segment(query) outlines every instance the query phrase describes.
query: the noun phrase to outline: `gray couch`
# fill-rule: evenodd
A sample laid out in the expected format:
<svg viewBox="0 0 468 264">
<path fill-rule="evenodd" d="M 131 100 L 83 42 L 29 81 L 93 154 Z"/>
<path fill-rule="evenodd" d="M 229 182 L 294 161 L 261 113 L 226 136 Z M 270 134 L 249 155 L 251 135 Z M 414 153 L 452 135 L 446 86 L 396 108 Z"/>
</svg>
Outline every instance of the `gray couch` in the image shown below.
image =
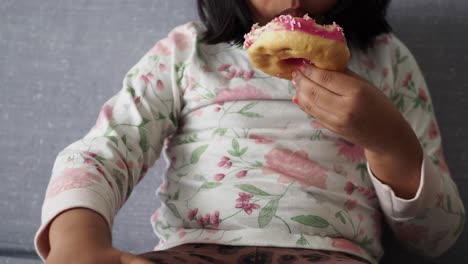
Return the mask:
<svg viewBox="0 0 468 264">
<path fill-rule="evenodd" d="M 48 0 L 37 1 L 25 0 L 0 0 L 0 145 L 2 150 L 0 158 L 0 212 L 1 216 L 0 235 L 0 263 L 40 263 L 33 249 L 33 236 L 39 224 L 41 205 L 55 155 L 65 146 L 83 136 L 94 123 L 101 104 L 120 89 L 122 79 L 127 70 L 159 39 L 175 26 L 196 17 L 194 0 L 143 0 L 135 1 L 113 0 L 78 0 L 70 1 Z M 468 29 L 468 3 L 463 0 L 414 0 L 408 1 L 394 0 L 390 13 L 390 19 L 396 32 L 414 53 L 426 75 L 442 132 L 447 160 L 463 197 L 465 205 L 468 205 L 468 76 L 468 58 L 466 45 Z M 149 251 L 156 243 L 148 218 L 159 204 L 153 192 L 160 183 L 160 173 L 166 164 L 160 160 L 139 186 L 117 218 L 113 230 L 115 247 L 135 253 Z M 386 246 L 387 252 L 383 263 L 467 263 L 465 256 L 468 246 L 468 228 L 466 228 L 457 244 L 442 257 L 430 262 L 418 259 L 399 248 L 391 239 L 391 234 L 387 233 Z"/>
</svg>

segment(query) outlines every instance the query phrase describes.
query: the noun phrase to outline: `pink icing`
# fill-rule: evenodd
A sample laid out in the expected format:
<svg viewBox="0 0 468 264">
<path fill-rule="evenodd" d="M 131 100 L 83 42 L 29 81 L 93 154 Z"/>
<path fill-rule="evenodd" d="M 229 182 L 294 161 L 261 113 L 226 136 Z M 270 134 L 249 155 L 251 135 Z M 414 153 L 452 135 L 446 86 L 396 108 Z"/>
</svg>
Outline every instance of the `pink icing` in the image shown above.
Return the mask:
<svg viewBox="0 0 468 264">
<path fill-rule="evenodd" d="M 294 17 L 290 15 L 282 15 L 277 17 L 263 27 L 261 27 L 257 24 L 253 25 L 250 33 L 247 34 L 243 37 L 245 38 L 244 47 L 246 49 L 250 47 L 262 33 L 269 31 L 279 31 L 283 30 L 292 31 L 301 31 L 310 34 L 319 36 L 325 38 L 332 39 L 338 41 L 346 42 L 346 39 L 344 35 L 343 29 L 335 23 L 330 25 L 326 25 L 322 26 L 316 23 L 313 19 L 306 15 L 302 18 L 298 17 Z"/>
</svg>

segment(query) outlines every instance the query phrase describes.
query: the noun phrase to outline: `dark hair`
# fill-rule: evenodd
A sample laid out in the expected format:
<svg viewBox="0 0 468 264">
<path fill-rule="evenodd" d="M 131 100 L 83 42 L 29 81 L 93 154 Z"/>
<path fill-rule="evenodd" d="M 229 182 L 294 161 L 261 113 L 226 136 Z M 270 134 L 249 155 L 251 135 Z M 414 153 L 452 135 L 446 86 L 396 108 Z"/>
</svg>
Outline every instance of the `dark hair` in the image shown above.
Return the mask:
<svg viewBox="0 0 468 264">
<path fill-rule="evenodd" d="M 381 34 L 391 32 L 391 28 L 386 19 L 386 12 L 391 0 L 338 0 L 336 5 L 323 16 L 323 23 L 329 24 L 335 22 L 343 28 L 350 45 L 363 50 L 372 45 L 375 37 Z M 249 32 L 253 23 L 253 16 L 247 0 L 197 0 L 198 14 L 206 29 L 201 39 L 202 42 L 209 44 L 216 44 L 224 42 L 233 42 L 237 44 L 243 43 L 245 34 Z"/>
</svg>

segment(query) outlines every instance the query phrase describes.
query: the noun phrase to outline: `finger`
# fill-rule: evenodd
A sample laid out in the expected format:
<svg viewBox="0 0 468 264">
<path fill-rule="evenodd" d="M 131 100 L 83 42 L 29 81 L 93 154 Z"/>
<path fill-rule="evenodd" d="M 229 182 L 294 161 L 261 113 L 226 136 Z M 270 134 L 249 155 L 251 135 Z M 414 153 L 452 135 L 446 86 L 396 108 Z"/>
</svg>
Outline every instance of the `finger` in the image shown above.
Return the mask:
<svg viewBox="0 0 468 264">
<path fill-rule="evenodd" d="M 356 83 L 358 80 L 354 77 L 344 73 L 340 72 L 331 71 L 319 68 L 312 65 L 308 65 L 301 68 L 305 76 L 312 81 L 329 90 L 337 94 L 342 95 L 346 95 L 353 92 L 353 88 L 357 87 Z"/>
<path fill-rule="evenodd" d="M 336 123 L 338 121 L 338 117 L 332 113 L 312 103 L 308 100 L 306 96 L 304 96 L 299 92 L 293 100 L 293 102 L 295 98 L 295 103 L 305 112 L 316 119 L 316 120 L 326 128 L 332 131 L 335 131 L 332 124 Z"/>
<path fill-rule="evenodd" d="M 321 108 L 330 112 L 335 112 L 339 110 L 342 103 L 342 96 L 328 90 L 316 83 L 307 78 L 301 71 L 296 71 L 294 75 L 294 82 L 298 96 L 304 96 L 307 102 L 316 105 Z"/>
<path fill-rule="evenodd" d="M 144 258 L 129 254 L 125 254 L 121 255 L 121 263 L 124 264 L 152 264 L 154 263 L 150 261 L 145 259 Z"/>
<path fill-rule="evenodd" d="M 369 82 L 368 81 L 353 71 L 348 68 L 346 68 L 344 72 L 346 74 L 350 76 L 365 82 Z"/>
</svg>

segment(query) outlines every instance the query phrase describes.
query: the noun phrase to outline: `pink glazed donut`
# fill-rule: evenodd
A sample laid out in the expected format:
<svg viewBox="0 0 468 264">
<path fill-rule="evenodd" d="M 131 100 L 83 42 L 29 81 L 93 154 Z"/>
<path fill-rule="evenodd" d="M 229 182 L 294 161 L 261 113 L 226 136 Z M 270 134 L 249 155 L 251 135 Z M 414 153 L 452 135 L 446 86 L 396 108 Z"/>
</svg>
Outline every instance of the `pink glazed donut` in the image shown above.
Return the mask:
<svg viewBox="0 0 468 264">
<path fill-rule="evenodd" d="M 251 31 L 245 35 L 244 47 L 247 51 L 250 62 L 257 68 L 270 75 L 290 80 L 292 79 L 292 72 L 304 64 L 312 64 L 320 68 L 336 71 L 343 71 L 347 65 L 349 60 L 350 54 L 342 28 L 335 23 L 323 26 L 318 24 L 311 18 L 307 14 L 303 17 L 294 17 L 290 15 L 281 15 L 262 27 L 257 24 L 253 25 Z"/>
</svg>

